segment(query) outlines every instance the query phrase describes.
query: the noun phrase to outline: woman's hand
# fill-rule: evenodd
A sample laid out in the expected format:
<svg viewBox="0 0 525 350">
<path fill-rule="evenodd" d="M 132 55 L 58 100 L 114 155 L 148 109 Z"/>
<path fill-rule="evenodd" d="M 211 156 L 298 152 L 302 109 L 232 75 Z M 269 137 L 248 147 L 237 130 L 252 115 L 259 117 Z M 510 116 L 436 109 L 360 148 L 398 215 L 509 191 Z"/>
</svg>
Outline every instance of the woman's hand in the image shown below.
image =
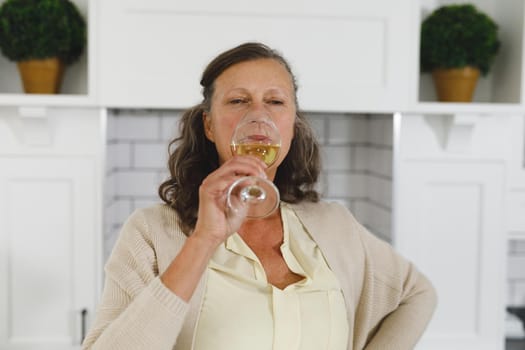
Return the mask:
<svg viewBox="0 0 525 350">
<path fill-rule="evenodd" d="M 230 235 L 238 230 L 245 218 L 246 214 L 246 210 L 233 211 L 226 206 L 226 198 L 229 186 L 236 180 L 243 176 L 253 176 L 266 177 L 265 171 L 266 167 L 265 163 L 261 160 L 255 157 L 247 156 L 235 156 L 224 163 L 216 170 L 208 175 L 202 183 L 199 189 L 199 205 L 197 221 L 193 235 L 206 240 L 215 245 L 219 245 Z"/>
<path fill-rule="evenodd" d="M 161 276 L 161 280 L 165 286 L 185 301 L 189 301 L 194 292 L 197 285 L 217 246 L 226 240 L 228 236 L 238 230 L 245 218 L 246 212 L 233 212 L 228 210 L 226 204 L 226 196 L 230 185 L 241 176 L 259 176 L 266 177 L 264 172 L 266 165 L 260 160 L 254 157 L 246 156 L 236 156 L 226 162 L 216 170 L 207 176 L 199 188 L 199 205 L 197 222 L 194 231 L 186 241 L 181 250 L 166 270 Z"/>
</svg>

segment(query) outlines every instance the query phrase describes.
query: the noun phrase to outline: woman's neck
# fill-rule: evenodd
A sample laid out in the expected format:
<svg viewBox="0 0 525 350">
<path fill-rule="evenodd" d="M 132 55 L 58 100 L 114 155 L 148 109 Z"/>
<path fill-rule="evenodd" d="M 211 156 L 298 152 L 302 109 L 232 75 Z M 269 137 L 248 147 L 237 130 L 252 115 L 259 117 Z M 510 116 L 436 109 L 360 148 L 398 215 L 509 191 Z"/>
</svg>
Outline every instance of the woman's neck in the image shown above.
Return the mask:
<svg viewBox="0 0 525 350">
<path fill-rule="evenodd" d="M 255 246 L 259 247 L 263 246 L 267 247 L 272 246 L 270 247 L 281 246 L 283 239 L 283 227 L 280 212 L 278 209 L 276 212 L 265 218 L 261 219 L 248 219 L 243 223 L 238 231 L 239 234 L 242 238 L 250 247 Z"/>
</svg>

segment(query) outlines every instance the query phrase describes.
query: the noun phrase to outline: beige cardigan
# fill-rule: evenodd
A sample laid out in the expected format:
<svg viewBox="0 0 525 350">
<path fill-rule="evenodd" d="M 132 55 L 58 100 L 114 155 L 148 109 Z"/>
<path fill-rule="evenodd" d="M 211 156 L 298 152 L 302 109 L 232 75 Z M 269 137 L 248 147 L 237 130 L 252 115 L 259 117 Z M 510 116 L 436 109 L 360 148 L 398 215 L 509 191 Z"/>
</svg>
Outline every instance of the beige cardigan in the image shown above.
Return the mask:
<svg viewBox="0 0 525 350">
<path fill-rule="evenodd" d="M 372 235 L 357 222 L 347 209 L 336 203 L 321 202 L 292 205 L 297 215 L 319 246 L 332 270 L 339 280 L 345 299 L 350 330 L 347 350 L 387 350 L 392 349 L 405 350 L 412 349 L 420 337 L 431 317 L 436 304 L 436 294 L 430 282 L 409 262 L 397 254 L 391 246 Z M 189 304 L 179 298 L 163 285 L 158 277 L 168 266 L 184 244 L 186 237 L 179 228 L 175 211 L 166 205 L 159 205 L 134 212 L 125 224 L 105 269 L 106 273 L 105 287 L 95 321 L 83 344 L 83 349 L 149 349 L 190 350 L 207 277 L 203 276 Z"/>
</svg>

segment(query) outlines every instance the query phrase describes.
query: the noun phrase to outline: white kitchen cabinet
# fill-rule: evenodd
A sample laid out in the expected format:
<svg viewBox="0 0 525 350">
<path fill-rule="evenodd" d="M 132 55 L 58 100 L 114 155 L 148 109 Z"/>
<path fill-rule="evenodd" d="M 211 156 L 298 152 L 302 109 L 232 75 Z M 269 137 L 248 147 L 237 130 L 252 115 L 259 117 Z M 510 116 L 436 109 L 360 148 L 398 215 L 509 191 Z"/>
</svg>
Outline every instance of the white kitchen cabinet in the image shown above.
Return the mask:
<svg viewBox="0 0 525 350">
<path fill-rule="evenodd" d="M 100 286 L 101 268 L 100 259 L 101 255 L 102 147 L 102 133 L 100 112 L 96 110 L 18 109 L 0 108 L 0 350 L 78 349 L 83 334 L 82 327 L 87 328 L 94 313 Z"/>
<path fill-rule="evenodd" d="M 98 50 L 99 78 L 98 89 L 102 105 L 113 107 L 126 107 L 185 108 L 200 102 L 200 75 L 209 61 L 220 52 L 246 41 L 261 41 L 281 51 L 290 62 L 297 75 L 300 88 L 299 99 L 302 108 L 309 111 L 361 111 L 368 112 L 400 109 L 408 102 L 410 82 L 406 77 L 410 72 L 410 62 L 406 60 L 413 34 L 410 30 L 412 13 L 411 0 L 392 1 L 376 0 L 366 2 L 353 0 L 305 1 L 294 0 L 285 2 L 274 0 L 256 3 L 231 0 L 218 2 L 210 1 L 112 0 L 99 2 L 98 20 L 100 31 Z"/>
<path fill-rule="evenodd" d="M 505 220 L 507 185 L 514 172 L 515 162 L 512 135 L 517 135 L 514 130 L 523 130 L 523 115 L 485 115 L 481 114 L 429 115 L 406 114 L 396 116 L 395 125 L 397 139 L 394 160 L 394 246 L 417 265 L 435 285 L 439 298 L 438 306 L 433 319 L 418 348 L 424 350 L 438 349 L 463 350 L 473 349 L 500 350 L 504 348 L 504 320 L 507 231 Z M 523 136 L 518 138 L 523 142 Z"/>
</svg>

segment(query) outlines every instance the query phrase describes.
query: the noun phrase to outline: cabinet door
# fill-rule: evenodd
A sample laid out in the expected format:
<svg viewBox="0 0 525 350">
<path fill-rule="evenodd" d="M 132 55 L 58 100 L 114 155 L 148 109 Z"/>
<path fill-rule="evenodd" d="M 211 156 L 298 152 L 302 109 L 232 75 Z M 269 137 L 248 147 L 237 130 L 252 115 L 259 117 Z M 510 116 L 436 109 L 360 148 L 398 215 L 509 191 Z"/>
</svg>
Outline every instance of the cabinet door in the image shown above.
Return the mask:
<svg viewBox="0 0 525 350">
<path fill-rule="evenodd" d="M 396 117 L 396 133 L 394 175 L 394 246 L 427 275 L 437 289 L 438 305 L 433 318 L 417 349 L 426 350 L 441 349 L 456 350 L 504 350 L 504 309 L 506 253 L 507 236 L 505 227 L 506 187 L 510 162 L 508 158 L 508 143 L 515 127 L 514 118 L 504 115 L 485 115 L 446 116 L 442 115 L 405 115 Z"/>
<path fill-rule="evenodd" d="M 504 164 L 488 162 L 475 164 L 419 162 L 404 163 L 400 183 L 405 192 L 399 194 L 395 246 L 426 273 L 437 289 L 439 301 L 434 317 L 418 348 L 422 350 L 439 349 L 477 349 L 490 350 L 503 349 L 503 291 L 505 284 L 505 257 L 506 241 L 502 223 L 503 214 Z"/>
<path fill-rule="evenodd" d="M 301 1 L 297 0 L 285 1 L 271 0 L 257 3 L 232 0 L 220 1 L 113 0 L 100 2 L 99 88 L 102 104 L 110 106 L 185 108 L 200 101 L 200 75 L 209 61 L 220 52 L 246 41 L 260 41 L 278 49 L 290 62 L 298 78 L 300 104 L 303 109 L 313 111 L 370 111 L 400 108 L 406 103 L 411 79 L 406 77 L 413 63 L 406 59 L 412 35 L 410 28 L 410 0 L 374 0 L 365 2 L 353 0 Z"/>
<path fill-rule="evenodd" d="M 73 157 L 19 156 L 15 157 L 0 157 L 0 348 L 4 350 L 17 349 L 72 349 L 79 346 L 82 334 L 82 321 L 81 310 L 86 309 L 89 318 L 94 309 L 97 285 L 94 258 L 98 228 L 95 207 L 96 199 L 94 160 L 89 157 Z"/>
</svg>

